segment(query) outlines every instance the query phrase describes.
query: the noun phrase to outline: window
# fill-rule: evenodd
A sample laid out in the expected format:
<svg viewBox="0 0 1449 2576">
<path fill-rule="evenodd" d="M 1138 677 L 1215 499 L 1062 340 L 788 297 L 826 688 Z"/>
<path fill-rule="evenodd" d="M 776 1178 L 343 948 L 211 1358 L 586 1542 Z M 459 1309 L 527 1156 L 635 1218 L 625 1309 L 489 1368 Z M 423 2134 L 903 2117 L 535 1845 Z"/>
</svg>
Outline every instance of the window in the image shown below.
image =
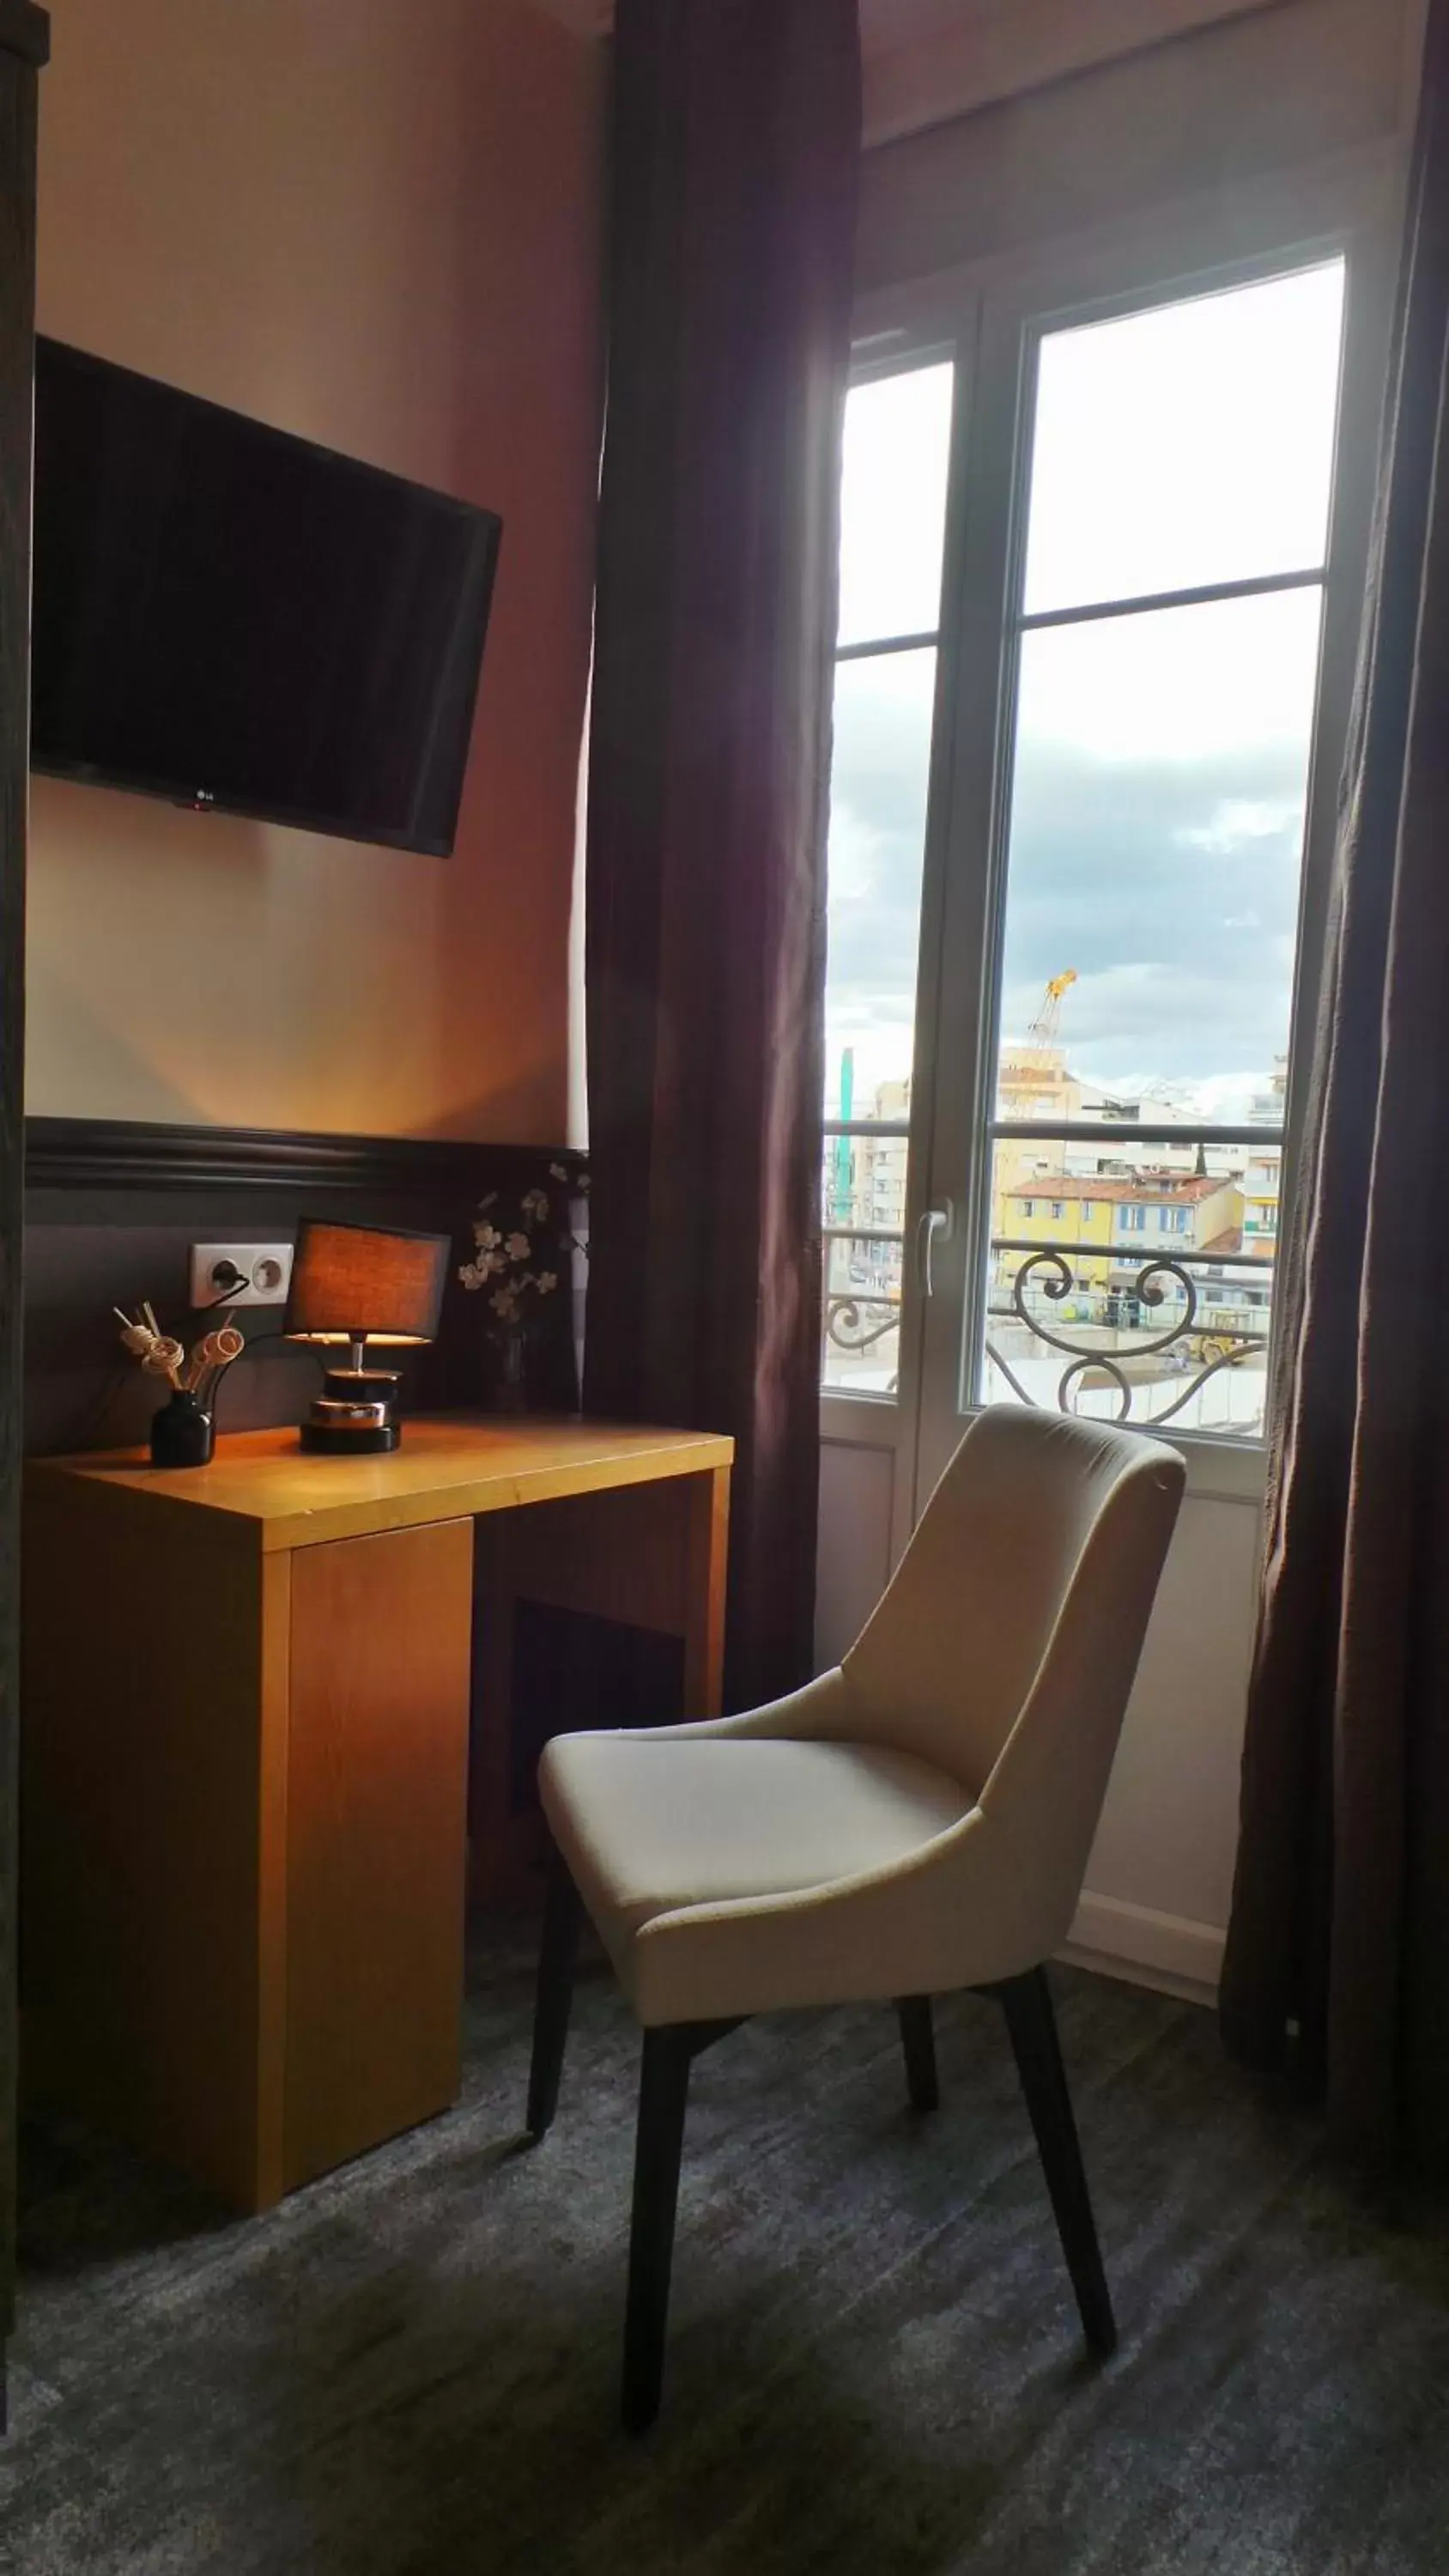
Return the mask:
<svg viewBox="0 0 1449 2576">
<path fill-rule="evenodd" d="M 1270 1289 L 1278 1162 L 1250 1224 L 1243 1185 L 1250 1163 L 1280 1142 L 1329 532 L 1345 298 L 1345 261 L 1331 258 L 1281 274 L 1045 331 L 1036 346 L 1025 459 L 1025 545 L 1007 641 L 1013 731 L 998 921 L 991 1236 L 1003 1186 L 1025 1147 L 1013 1130 L 1057 1119 L 1062 1173 L 1092 1171 L 1094 1132 L 1110 1117 L 1126 1174 L 1169 1166 L 1220 1186 L 1195 1192 L 1197 1230 L 1220 1266 L 1213 1351 L 1232 1354 L 1184 1398 L 1181 1354 L 1155 1408 L 1152 1355 L 1144 1351 L 1135 1421 L 1171 1407 L 1180 1428 L 1259 1435 L 1267 1368 L 1261 1300 Z M 1014 1256 L 990 1244 L 989 1286 L 965 1393 L 990 1401 L 1057 1401 L 1060 1349 L 1038 1347 L 1003 1292 Z M 1161 1205 L 1155 1231 L 1187 1234 L 1189 1208 Z M 1145 1205 L 1119 1207 L 1120 1234 L 1145 1232 Z M 1142 1318 L 1143 1345 L 1163 1331 L 1160 1312 Z M 1120 1122 L 1125 1103 L 1144 1128 L 1139 1141 Z"/>
<path fill-rule="evenodd" d="M 1358 419 L 1372 410 L 1381 215 L 1336 180 L 1261 202 L 1278 239 L 1336 245 L 1219 269 L 1219 218 L 1179 208 L 1151 239 L 1115 238 L 969 285 L 943 281 L 910 295 L 868 313 L 870 368 L 848 397 L 829 859 L 823 1353 L 826 1443 L 892 1450 L 897 1536 L 980 1402 L 1021 1402 L 1256 1442 L 1263 1426 L 1310 772 L 1317 862 L 1347 698 L 1371 459 L 1355 439 L 1338 527 L 1323 744 L 1315 751 L 1349 265 L 1363 261 L 1347 361 Z"/>
<path fill-rule="evenodd" d="M 822 1380 L 827 1390 L 886 1398 L 896 1395 L 904 1263 L 904 1187 L 914 1049 L 917 964 L 955 366 L 940 362 L 866 380 L 853 388 L 847 402 L 841 510 L 840 614 L 829 837 L 824 1210 L 826 1266 Z"/>
</svg>

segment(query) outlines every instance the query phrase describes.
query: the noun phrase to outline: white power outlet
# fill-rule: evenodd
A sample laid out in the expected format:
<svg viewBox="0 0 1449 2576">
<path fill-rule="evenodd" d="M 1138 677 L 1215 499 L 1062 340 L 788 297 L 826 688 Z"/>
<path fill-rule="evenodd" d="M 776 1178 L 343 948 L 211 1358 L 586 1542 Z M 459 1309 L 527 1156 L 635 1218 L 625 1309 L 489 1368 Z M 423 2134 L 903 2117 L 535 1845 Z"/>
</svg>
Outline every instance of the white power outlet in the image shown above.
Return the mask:
<svg viewBox="0 0 1449 2576">
<path fill-rule="evenodd" d="M 251 1244 L 193 1244 L 190 1254 L 190 1295 L 192 1308 L 198 1311 L 215 1306 L 256 1307 L 284 1303 L 289 1290 L 294 1248 L 290 1243 Z"/>
</svg>

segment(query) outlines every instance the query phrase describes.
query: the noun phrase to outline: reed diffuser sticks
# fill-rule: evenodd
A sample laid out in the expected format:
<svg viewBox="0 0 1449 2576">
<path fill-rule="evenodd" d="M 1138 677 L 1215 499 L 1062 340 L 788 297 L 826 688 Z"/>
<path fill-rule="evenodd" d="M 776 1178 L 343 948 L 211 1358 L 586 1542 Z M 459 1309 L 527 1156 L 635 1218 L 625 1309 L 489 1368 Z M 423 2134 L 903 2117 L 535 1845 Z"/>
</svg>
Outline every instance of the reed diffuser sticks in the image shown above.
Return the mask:
<svg viewBox="0 0 1449 2576">
<path fill-rule="evenodd" d="M 209 1330 L 188 1354 L 179 1339 L 161 1332 L 151 1302 L 143 1300 L 134 1319 L 118 1307 L 113 1309 L 122 1327 L 120 1338 L 125 1348 L 139 1359 L 143 1372 L 165 1378 L 175 1393 L 193 1396 L 203 1411 L 211 1412 L 222 1374 L 246 1348 L 243 1333 L 229 1321 Z"/>
</svg>

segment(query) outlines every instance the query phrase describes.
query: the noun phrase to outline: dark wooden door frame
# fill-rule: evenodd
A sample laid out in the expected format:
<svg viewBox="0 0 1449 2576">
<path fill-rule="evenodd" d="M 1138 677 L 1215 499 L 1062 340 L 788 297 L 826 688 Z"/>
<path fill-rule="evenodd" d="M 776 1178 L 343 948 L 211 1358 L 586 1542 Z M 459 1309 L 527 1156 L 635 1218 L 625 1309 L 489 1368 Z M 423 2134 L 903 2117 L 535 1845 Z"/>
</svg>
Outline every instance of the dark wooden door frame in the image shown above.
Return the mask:
<svg viewBox="0 0 1449 2576">
<path fill-rule="evenodd" d="M 24 963 L 29 684 L 28 672 L 37 74 L 49 53 L 49 19 L 31 0 L 0 0 L 0 2428 L 5 2420 L 4 2345 L 12 2323 L 15 2278 L 16 1790 L 18 1735 L 18 1504 L 21 1437 L 21 1276 L 24 1174 Z"/>
</svg>

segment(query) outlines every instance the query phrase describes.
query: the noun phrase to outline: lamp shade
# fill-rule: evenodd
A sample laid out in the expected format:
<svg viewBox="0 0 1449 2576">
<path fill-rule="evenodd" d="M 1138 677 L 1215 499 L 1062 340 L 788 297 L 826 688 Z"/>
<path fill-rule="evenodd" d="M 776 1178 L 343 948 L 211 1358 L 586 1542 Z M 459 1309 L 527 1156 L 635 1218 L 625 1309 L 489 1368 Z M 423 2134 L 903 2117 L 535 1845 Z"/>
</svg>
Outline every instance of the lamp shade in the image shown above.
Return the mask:
<svg viewBox="0 0 1449 2576">
<path fill-rule="evenodd" d="M 373 1341 L 394 1344 L 424 1344 L 436 1335 L 451 1244 L 449 1236 L 369 1227 L 341 1222 L 304 1220 L 299 1228 L 284 1326 L 287 1338 L 321 1342 Z"/>
</svg>

